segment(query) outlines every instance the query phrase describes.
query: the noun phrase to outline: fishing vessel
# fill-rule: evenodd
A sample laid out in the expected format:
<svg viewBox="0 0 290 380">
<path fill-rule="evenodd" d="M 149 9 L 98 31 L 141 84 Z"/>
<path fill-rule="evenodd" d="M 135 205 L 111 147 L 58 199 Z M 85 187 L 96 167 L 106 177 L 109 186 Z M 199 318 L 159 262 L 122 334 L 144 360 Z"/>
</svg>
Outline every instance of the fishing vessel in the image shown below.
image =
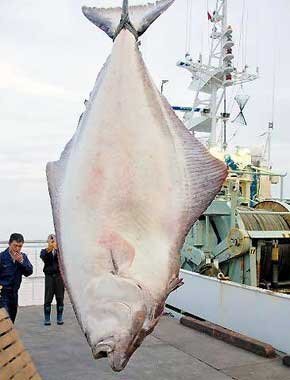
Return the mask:
<svg viewBox="0 0 290 380">
<path fill-rule="evenodd" d="M 227 136 L 228 124 L 233 122 L 248 126 L 243 111 L 249 99 L 244 90 L 245 83 L 259 79 L 258 69 L 253 73 L 248 72 L 247 64 L 240 72 L 233 64 L 235 43 L 233 37 L 233 28 L 227 23 L 227 1 L 218 0 L 214 12 L 207 14 L 211 25 L 211 45 L 208 62 L 204 64 L 202 54 L 195 63 L 189 53 L 177 65 L 191 73 L 192 79 L 189 87 L 194 93 L 193 107 L 174 107 L 176 111 L 183 111 L 184 123 L 193 134 L 203 139 L 211 152 L 226 163 L 229 169 L 229 175 L 220 193 L 189 233 L 182 251 L 182 268 L 206 274 L 217 274 L 228 277 L 238 283 L 286 292 L 290 292 L 290 212 L 289 204 L 284 199 L 283 180 L 287 173 L 275 173 L 271 168 L 270 156 L 273 121 L 269 122 L 265 145 L 257 152 L 254 147 L 233 147 L 228 144 Z M 232 86 L 239 87 L 235 99 L 241 111 L 233 117 L 228 110 L 228 103 L 232 101 L 228 94 Z M 270 191 L 273 185 L 280 186 L 280 199 L 273 199 Z"/>
<path fill-rule="evenodd" d="M 209 21 L 211 42 L 207 63 L 201 53 L 197 61 L 193 60 L 190 54 L 186 53 L 184 59 L 178 61 L 177 66 L 184 69 L 192 75 L 189 89 L 193 91 L 194 98 L 192 107 L 174 107 L 175 111 L 181 112 L 184 123 L 189 130 L 206 145 L 213 155 L 225 161 L 229 169 L 229 173 L 221 191 L 206 211 L 189 231 L 181 252 L 181 275 L 184 279 L 185 285 L 169 298 L 168 304 L 175 310 L 195 315 L 236 331 L 272 344 L 283 351 L 290 352 L 290 336 L 284 336 L 284 328 L 289 329 L 288 316 L 290 309 L 290 263 L 290 205 L 288 200 L 284 198 L 284 180 L 286 173 L 273 171 L 271 165 L 271 137 L 273 130 L 273 120 L 269 121 L 268 127 L 263 136 L 265 140 L 260 150 L 255 147 L 233 147 L 228 140 L 228 126 L 233 122 L 248 127 L 243 111 L 250 97 L 245 92 L 246 84 L 259 79 L 258 67 L 254 73 L 250 72 L 246 64 L 240 71 L 234 64 L 235 42 L 233 36 L 233 28 L 228 22 L 228 0 L 217 0 L 214 11 L 208 10 L 207 16 Z M 233 101 L 232 95 L 240 110 L 235 116 L 229 112 L 229 103 Z M 279 199 L 273 198 L 271 192 L 272 186 L 280 186 Z M 273 319 L 275 329 L 270 330 L 265 321 L 266 315 Z"/>
</svg>

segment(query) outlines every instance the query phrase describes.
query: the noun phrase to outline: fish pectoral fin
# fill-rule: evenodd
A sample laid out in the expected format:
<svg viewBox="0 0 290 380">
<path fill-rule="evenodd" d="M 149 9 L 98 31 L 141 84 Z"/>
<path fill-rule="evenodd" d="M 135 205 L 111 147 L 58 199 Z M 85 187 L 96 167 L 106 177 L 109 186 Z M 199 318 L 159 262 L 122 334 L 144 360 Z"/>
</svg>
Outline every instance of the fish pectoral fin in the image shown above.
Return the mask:
<svg viewBox="0 0 290 380">
<path fill-rule="evenodd" d="M 119 233 L 114 231 L 105 231 L 102 236 L 98 243 L 109 252 L 112 264 L 112 268 L 111 273 L 114 274 L 119 275 L 127 270 L 131 265 L 135 257 L 135 250 L 133 246 Z"/>
<path fill-rule="evenodd" d="M 133 258 L 131 253 L 127 251 L 113 250 L 110 249 L 109 252 L 110 252 L 112 267 L 110 271 L 112 275 L 117 275 L 121 276 L 125 274 L 131 265 L 133 260 Z"/>
<path fill-rule="evenodd" d="M 174 279 L 170 281 L 172 282 L 169 283 L 168 290 L 168 295 L 172 292 L 179 288 L 180 287 L 184 284 L 183 279 L 177 278 Z"/>
</svg>

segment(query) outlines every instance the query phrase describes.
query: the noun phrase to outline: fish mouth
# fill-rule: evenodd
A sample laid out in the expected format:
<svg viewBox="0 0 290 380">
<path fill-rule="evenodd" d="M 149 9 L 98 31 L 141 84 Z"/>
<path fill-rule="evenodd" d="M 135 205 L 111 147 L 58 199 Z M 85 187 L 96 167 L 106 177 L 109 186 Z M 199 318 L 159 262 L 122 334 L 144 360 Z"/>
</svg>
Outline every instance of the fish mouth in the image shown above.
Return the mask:
<svg viewBox="0 0 290 380">
<path fill-rule="evenodd" d="M 129 357 L 122 355 L 121 355 L 115 351 L 113 342 L 101 342 L 97 344 L 92 348 L 93 357 L 96 359 L 108 358 L 111 367 L 115 372 L 119 372 L 123 370 L 126 366 L 127 363 L 129 359 Z"/>
<path fill-rule="evenodd" d="M 100 340 L 97 344 L 92 347 L 92 350 L 93 356 L 95 359 L 99 359 L 107 357 L 111 354 L 114 350 L 115 345 L 113 340 L 112 337 L 111 337 L 104 339 Z"/>
</svg>

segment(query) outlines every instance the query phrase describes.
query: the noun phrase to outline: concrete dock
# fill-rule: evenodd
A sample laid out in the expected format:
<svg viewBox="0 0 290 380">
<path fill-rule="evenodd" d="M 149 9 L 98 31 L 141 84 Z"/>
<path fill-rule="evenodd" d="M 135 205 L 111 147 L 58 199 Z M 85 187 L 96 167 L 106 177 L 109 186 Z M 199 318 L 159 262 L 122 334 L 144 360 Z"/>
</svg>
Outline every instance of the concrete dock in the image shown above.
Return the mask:
<svg viewBox="0 0 290 380">
<path fill-rule="evenodd" d="M 27 349 L 33 358 L 38 369 L 44 380 L 166 380 L 290 380 L 290 369 L 282 365 L 281 358 L 267 359 L 258 356 L 180 325 L 178 321 L 169 317 L 163 317 L 157 328 L 146 340 L 133 356 L 125 370 L 120 373 L 114 373 L 109 366 L 106 358 L 96 361 L 92 358 L 91 352 L 74 316 L 71 306 L 67 305 L 65 309 L 65 322 L 64 326 L 59 326 L 53 321 L 52 325 L 45 327 L 42 323 L 42 306 L 20 307 L 16 323 L 16 326 Z"/>
</svg>

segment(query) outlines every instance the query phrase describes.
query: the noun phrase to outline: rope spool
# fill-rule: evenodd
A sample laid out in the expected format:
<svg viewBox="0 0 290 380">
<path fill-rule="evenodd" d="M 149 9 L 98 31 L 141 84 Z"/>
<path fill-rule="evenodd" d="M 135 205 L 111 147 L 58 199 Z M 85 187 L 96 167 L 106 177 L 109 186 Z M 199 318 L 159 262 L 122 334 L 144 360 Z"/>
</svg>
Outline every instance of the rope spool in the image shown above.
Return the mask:
<svg viewBox="0 0 290 380">
<path fill-rule="evenodd" d="M 277 214 L 277 215 L 253 214 L 240 214 L 243 223 L 246 230 L 251 231 L 289 231 L 290 229 L 289 225 L 283 217 L 284 216 Z"/>
</svg>

